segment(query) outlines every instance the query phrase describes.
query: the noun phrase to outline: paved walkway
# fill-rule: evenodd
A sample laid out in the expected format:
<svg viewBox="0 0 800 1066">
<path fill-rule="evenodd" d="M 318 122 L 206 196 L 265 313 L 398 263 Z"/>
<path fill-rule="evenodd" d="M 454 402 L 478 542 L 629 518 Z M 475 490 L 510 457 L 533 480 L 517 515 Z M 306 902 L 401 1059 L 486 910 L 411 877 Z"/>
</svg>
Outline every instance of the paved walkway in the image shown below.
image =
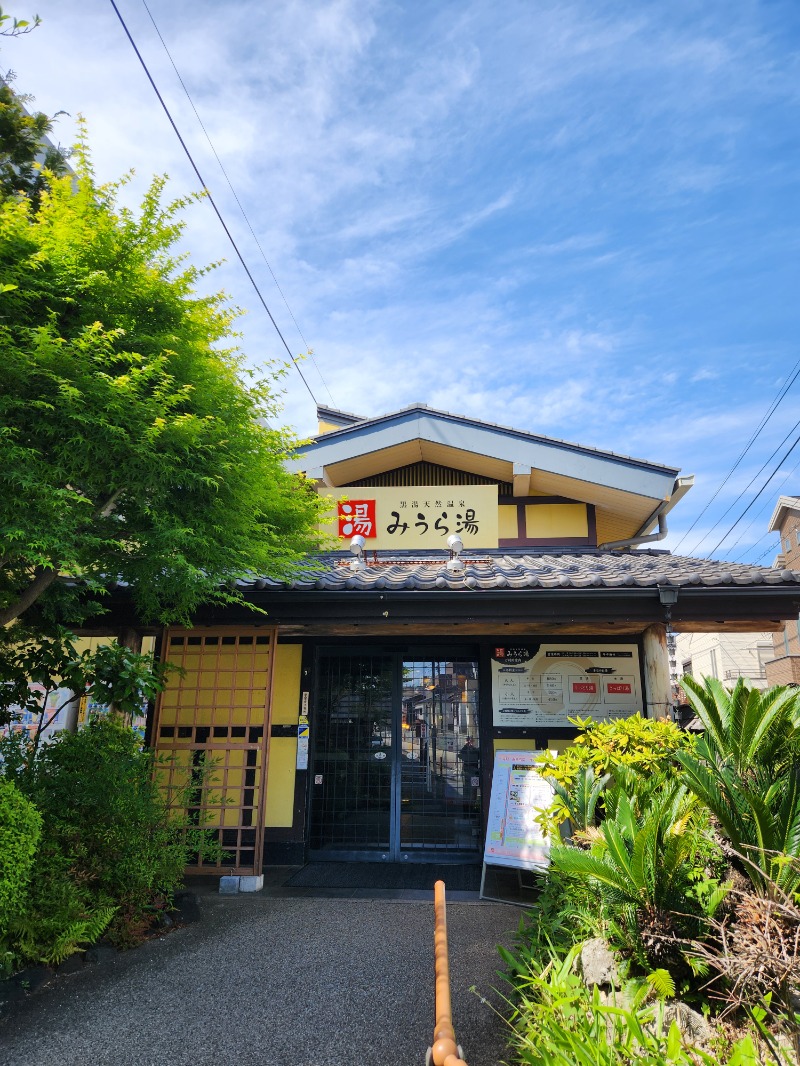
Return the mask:
<svg viewBox="0 0 800 1066">
<path fill-rule="evenodd" d="M 225 897 L 201 895 L 202 920 L 118 957 L 108 970 L 87 967 L 31 997 L 0 1030 L 0 1061 L 6 1066 L 100 1066 L 230 1066 L 423 1066 L 433 1020 L 433 902 L 407 899 L 291 898 L 262 894 Z M 509 944 L 521 911 L 501 903 L 447 902 L 455 1028 L 470 1066 L 494 1066 L 505 1059 L 505 1024 L 471 988 L 498 1004 L 497 943 Z"/>
</svg>

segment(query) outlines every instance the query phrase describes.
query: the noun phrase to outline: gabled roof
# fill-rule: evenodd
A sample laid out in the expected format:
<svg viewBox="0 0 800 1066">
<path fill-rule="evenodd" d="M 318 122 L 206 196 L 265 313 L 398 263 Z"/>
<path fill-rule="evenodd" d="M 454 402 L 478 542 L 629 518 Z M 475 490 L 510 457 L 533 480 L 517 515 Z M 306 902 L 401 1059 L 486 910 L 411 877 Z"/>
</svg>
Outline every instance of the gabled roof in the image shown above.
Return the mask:
<svg viewBox="0 0 800 1066">
<path fill-rule="evenodd" d="M 769 524 L 768 529 L 769 532 L 780 532 L 787 513 L 792 512 L 800 516 L 800 497 L 782 495 L 779 498 Z"/>
<path fill-rule="evenodd" d="M 340 414 L 343 426 L 315 437 L 290 464 L 293 469 L 304 470 L 310 478 L 334 487 L 352 484 L 374 475 L 421 461 L 426 461 L 488 477 L 501 482 L 515 482 L 515 496 L 539 491 L 605 507 L 640 524 L 643 531 L 654 523 L 656 510 L 668 511 L 691 486 L 693 478 L 680 478 L 677 468 L 482 421 L 415 404 L 383 416 L 352 421 L 357 416 Z M 328 422 L 336 412 L 324 409 Z"/>
</svg>

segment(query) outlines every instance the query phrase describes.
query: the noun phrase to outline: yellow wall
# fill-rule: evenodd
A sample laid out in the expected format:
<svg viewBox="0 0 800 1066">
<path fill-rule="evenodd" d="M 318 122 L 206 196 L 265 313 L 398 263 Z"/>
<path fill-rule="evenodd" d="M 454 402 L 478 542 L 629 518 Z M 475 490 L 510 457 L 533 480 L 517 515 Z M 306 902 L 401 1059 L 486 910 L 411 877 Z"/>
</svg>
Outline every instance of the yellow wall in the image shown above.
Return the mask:
<svg viewBox="0 0 800 1066">
<path fill-rule="evenodd" d="M 588 538 L 588 518 L 586 504 L 543 504 L 526 506 L 526 534 L 529 539 L 557 539 L 569 537 Z"/>
<path fill-rule="evenodd" d="M 499 750 L 517 750 L 530 751 L 539 750 L 535 741 L 531 738 L 512 739 L 494 738 L 493 744 L 495 752 Z M 546 749 L 559 752 L 565 750 L 573 742 L 569 739 L 557 738 L 559 739 L 548 739 Z"/>
<path fill-rule="evenodd" d="M 501 738 L 494 738 L 493 743 L 495 752 L 499 750 L 517 750 L 530 751 L 539 750 L 534 738 L 507 739 Z"/>
<path fill-rule="evenodd" d="M 498 531 L 500 539 L 517 539 L 519 535 L 518 522 L 518 506 L 502 505 L 498 507 Z"/>
<path fill-rule="evenodd" d="M 320 420 L 318 422 L 318 434 L 320 435 L 343 428 L 342 426 Z"/>
<path fill-rule="evenodd" d="M 293 817 L 297 747 L 297 737 L 279 737 L 271 736 L 267 780 L 265 825 L 269 827 L 292 827 Z M 278 644 L 276 648 L 272 712 L 272 724 L 297 725 L 300 705 L 302 648 L 299 644 Z"/>
</svg>

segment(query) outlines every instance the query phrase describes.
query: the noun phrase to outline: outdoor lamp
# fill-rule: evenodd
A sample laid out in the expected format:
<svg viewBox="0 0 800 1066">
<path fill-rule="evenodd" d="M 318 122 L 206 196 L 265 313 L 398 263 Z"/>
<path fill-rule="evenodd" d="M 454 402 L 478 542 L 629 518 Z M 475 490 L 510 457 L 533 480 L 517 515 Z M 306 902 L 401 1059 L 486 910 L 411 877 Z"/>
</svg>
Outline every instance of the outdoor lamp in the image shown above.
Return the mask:
<svg viewBox="0 0 800 1066">
<path fill-rule="evenodd" d="M 450 535 L 447 540 L 447 545 L 453 556 L 459 555 L 463 550 L 463 543 L 461 538 L 458 534 Z"/>
<path fill-rule="evenodd" d="M 350 569 L 354 572 L 366 569 L 366 563 L 363 557 L 365 542 L 365 538 L 360 535 L 354 535 L 350 542 L 350 550 L 354 557 L 350 562 Z"/>
<path fill-rule="evenodd" d="M 458 572 L 464 569 L 463 561 L 458 557 L 463 548 L 463 543 L 461 538 L 458 534 L 453 534 L 447 538 L 447 545 L 450 551 L 450 558 L 445 566 L 449 572 Z"/>
</svg>

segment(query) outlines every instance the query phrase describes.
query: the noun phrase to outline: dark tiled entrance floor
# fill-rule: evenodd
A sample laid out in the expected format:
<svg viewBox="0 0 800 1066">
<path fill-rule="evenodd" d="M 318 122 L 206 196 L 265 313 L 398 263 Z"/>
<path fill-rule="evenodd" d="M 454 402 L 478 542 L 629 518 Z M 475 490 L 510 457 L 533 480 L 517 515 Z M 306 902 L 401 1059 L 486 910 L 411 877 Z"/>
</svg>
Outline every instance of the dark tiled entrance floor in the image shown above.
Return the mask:
<svg viewBox="0 0 800 1066">
<path fill-rule="evenodd" d="M 444 881 L 447 891 L 477 893 L 480 887 L 481 867 L 477 865 L 462 865 L 385 862 L 311 862 L 288 878 L 284 887 L 331 889 L 355 889 L 424 890 L 433 891 L 434 883 L 438 880 Z"/>
</svg>

